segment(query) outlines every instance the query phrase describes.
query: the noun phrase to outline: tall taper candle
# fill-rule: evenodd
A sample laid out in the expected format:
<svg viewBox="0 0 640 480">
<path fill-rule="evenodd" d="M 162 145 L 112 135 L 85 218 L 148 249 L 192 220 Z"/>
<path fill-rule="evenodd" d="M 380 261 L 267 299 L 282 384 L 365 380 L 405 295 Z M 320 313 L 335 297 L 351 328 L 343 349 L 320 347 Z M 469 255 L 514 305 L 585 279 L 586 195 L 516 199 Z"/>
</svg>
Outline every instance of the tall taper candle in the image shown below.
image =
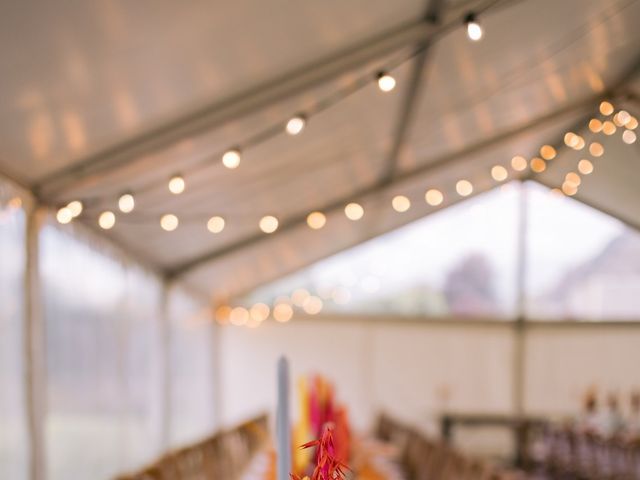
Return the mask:
<svg viewBox="0 0 640 480">
<path fill-rule="evenodd" d="M 291 456 L 291 435 L 289 411 L 289 367 L 287 359 L 284 356 L 279 358 L 277 368 L 277 375 L 278 393 L 276 418 L 277 456 L 277 480 L 289 480 L 292 465 Z"/>
</svg>

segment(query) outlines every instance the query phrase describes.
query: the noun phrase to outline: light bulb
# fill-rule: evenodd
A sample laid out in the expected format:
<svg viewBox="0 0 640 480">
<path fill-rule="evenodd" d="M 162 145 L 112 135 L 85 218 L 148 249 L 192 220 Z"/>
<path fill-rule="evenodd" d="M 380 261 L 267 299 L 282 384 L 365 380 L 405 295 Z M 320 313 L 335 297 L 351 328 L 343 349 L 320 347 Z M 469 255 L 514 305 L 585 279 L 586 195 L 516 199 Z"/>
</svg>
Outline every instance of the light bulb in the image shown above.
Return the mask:
<svg viewBox="0 0 640 480">
<path fill-rule="evenodd" d="M 101 213 L 98 220 L 99 226 L 103 229 L 108 230 L 114 227 L 116 222 L 116 218 L 114 213 L 110 211 L 106 211 Z"/>
<path fill-rule="evenodd" d="M 283 323 L 290 321 L 293 315 L 293 309 L 289 304 L 285 303 L 279 303 L 274 306 L 273 311 L 273 316 L 276 321 Z"/>
<path fill-rule="evenodd" d="M 346 205 L 345 210 L 345 214 L 347 218 L 351 220 L 356 221 L 362 218 L 364 214 L 364 210 L 362 206 L 357 203 L 353 202 Z"/>
<path fill-rule="evenodd" d="M 177 195 L 182 193 L 185 189 L 185 182 L 182 176 L 178 175 L 174 175 L 169 181 L 168 187 L 170 192 Z"/>
<path fill-rule="evenodd" d="M 129 213 L 134 210 L 135 206 L 135 200 L 132 194 L 128 193 L 124 193 L 126 194 L 121 195 L 118 201 L 118 206 L 121 212 L 125 213 Z"/>
<path fill-rule="evenodd" d="M 553 146 L 549 145 L 545 145 L 540 148 L 540 153 L 541 157 L 545 160 L 551 160 L 555 158 L 557 154 L 556 150 Z"/>
<path fill-rule="evenodd" d="M 483 35 L 483 31 L 481 25 L 477 21 L 475 14 L 471 13 L 465 18 L 465 21 L 468 38 L 473 41 L 479 41 Z"/>
<path fill-rule="evenodd" d="M 57 221 L 62 224 L 67 224 L 71 222 L 73 218 L 73 214 L 69 208 L 65 206 L 65 207 L 60 208 L 57 212 L 56 217 Z"/>
<path fill-rule="evenodd" d="M 177 229 L 179 225 L 179 220 L 177 216 L 172 214 L 166 214 L 161 217 L 160 222 L 161 227 L 163 230 L 171 232 Z"/>
<path fill-rule="evenodd" d="M 625 130 L 622 136 L 623 142 L 627 144 L 632 144 L 636 142 L 637 137 L 635 132 L 631 130 Z"/>
<path fill-rule="evenodd" d="M 83 205 L 81 201 L 75 200 L 76 201 L 71 201 L 67 206 L 71 213 L 73 218 L 77 217 L 82 213 L 83 209 Z"/>
<path fill-rule="evenodd" d="M 236 307 L 231 310 L 229 317 L 229 320 L 232 325 L 239 326 L 244 325 L 248 322 L 249 318 L 249 312 L 246 308 L 242 307 Z"/>
<path fill-rule="evenodd" d="M 473 187 L 471 183 L 467 180 L 459 180 L 456 184 L 456 190 L 458 194 L 464 197 L 469 196 L 473 191 Z"/>
<path fill-rule="evenodd" d="M 403 195 L 396 195 L 392 200 L 392 206 L 395 211 L 401 213 L 408 211 L 410 209 L 411 205 L 410 199 Z"/>
<path fill-rule="evenodd" d="M 504 181 L 508 176 L 508 174 L 507 169 L 500 165 L 496 165 L 492 167 L 491 171 L 491 175 L 494 180 L 499 182 Z"/>
<path fill-rule="evenodd" d="M 225 221 L 223 217 L 217 216 L 213 216 L 208 220 L 207 225 L 207 229 L 212 233 L 216 234 L 222 232 L 225 227 Z"/>
<path fill-rule="evenodd" d="M 385 72 L 380 72 L 377 79 L 378 85 L 381 91 L 388 92 L 394 89 L 396 85 L 396 81 L 394 77 L 389 74 Z"/>
<path fill-rule="evenodd" d="M 222 161 L 224 166 L 230 169 L 234 169 L 238 167 L 240 163 L 241 158 L 240 149 L 230 149 L 224 153 L 222 157 Z"/>
<path fill-rule="evenodd" d="M 593 163 L 586 159 L 581 159 L 578 164 L 578 169 L 581 174 L 586 175 L 587 175 L 593 172 L 594 168 Z"/>
<path fill-rule="evenodd" d="M 530 164 L 531 170 L 536 173 L 542 173 L 546 168 L 546 164 L 544 160 L 540 158 L 536 157 L 535 157 L 531 160 Z"/>
<path fill-rule="evenodd" d="M 517 171 L 524 171 L 527 167 L 528 163 L 526 159 L 523 157 L 519 155 L 512 157 L 511 164 L 512 168 Z"/>
<path fill-rule="evenodd" d="M 304 128 L 306 123 L 306 118 L 302 115 L 297 115 L 288 120 L 286 127 L 286 132 L 290 135 L 297 135 L 302 132 Z"/>
<path fill-rule="evenodd" d="M 612 114 L 614 110 L 614 109 L 613 105 L 609 102 L 608 101 L 604 101 L 600 103 L 599 109 L 602 115 L 608 116 Z"/>
<path fill-rule="evenodd" d="M 321 212 L 316 211 L 311 213 L 307 217 L 307 223 L 309 227 L 315 230 L 321 229 L 326 223 L 326 216 Z"/>
<path fill-rule="evenodd" d="M 274 232 L 277 230 L 279 223 L 277 218 L 268 214 L 267 216 L 262 217 L 259 223 L 259 228 L 265 233 L 269 234 Z"/>
<path fill-rule="evenodd" d="M 592 142 L 589 146 L 589 151 L 591 155 L 595 157 L 599 157 L 603 155 L 604 153 L 604 149 L 602 145 L 600 143 L 596 142 Z"/>
<path fill-rule="evenodd" d="M 425 202 L 431 206 L 437 206 L 443 203 L 444 198 L 443 193 L 436 189 L 429 189 L 425 194 Z"/>
</svg>

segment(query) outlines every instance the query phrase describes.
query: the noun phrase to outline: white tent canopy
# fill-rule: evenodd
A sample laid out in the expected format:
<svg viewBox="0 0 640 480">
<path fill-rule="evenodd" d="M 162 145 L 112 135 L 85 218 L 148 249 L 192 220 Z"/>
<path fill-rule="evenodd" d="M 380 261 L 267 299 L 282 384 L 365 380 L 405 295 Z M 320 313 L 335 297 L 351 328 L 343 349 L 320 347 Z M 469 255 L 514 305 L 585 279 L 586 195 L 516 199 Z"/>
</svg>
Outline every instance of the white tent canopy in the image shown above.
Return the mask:
<svg viewBox="0 0 640 480">
<path fill-rule="evenodd" d="M 455 202 L 455 181 L 466 177 L 478 194 L 496 185 L 489 175 L 491 165 L 506 165 L 516 153 L 531 159 L 546 142 L 557 147 L 560 153 L 538 180 L 556 188 L 583 153 L 560 147 L 567 129 L 588 136 L 587 123 L 604 97 L 637 116 L 640 112 L 639 3 L 634 1 L 414 0 L 383 1 L 375 0 L 306 2 L 245 0 L 215 4 L 207 2 L 116 2 L 106 1 L 53 3 L 32 8 L 5 4 L 0 19 L 5 71 L 0 79 L 5 100 L 0 105 L 0 172 L 32 191 L 41 204 L 55 208 L 79 198 L 86 207 L 78 221 L 96 228 L 100 211 L 117 209 L 117 199 L 124 191 L 136 193 L 136 211 L 117 215 L 116 227 L 103 233 L 145 263 L 216 298 L 235 296 L 326 256 L 433 212 L 423 200 L 425 189 L 436 187 L 446 193 L 444 206 Z M 640 226 L 637 145 L 625 145 L 617 135 L 604 140 L 606 168 L 598 168 L 575 197 L 634 226 Z M 468 12 L 477 12 L 485 33 L 481 42 L 469 42 L 461 21 Z M 291 138 L 283 132 L 286 119 L 300 112 L 308 114 L 308 126 L 302 134 Z M 243 146 L 241 167 L 230 171 L 219 162 L 222 152 L 237 145 Z M 375 85 L 376 72 L 388 67 L 398 83 L 395 90 L 384 94 Z M 364 219 L 355 223 L 344 218 L 343 206 L 356 199 L 365 207 Z M 413 208 L 402 216 L 391 209 L 390 199 L 399 193 L 412 198 Z M 306 227 L 306 214 L 315 210 L 327 213 L 327 227 L 317 231 Z M 188 188 L 175 197 L 165 187 L 169 176 L 182 172 Z M 281 228 L 269 236 L 257 228 L 261 216 L 276 215 Z M 217 235 L 206 230 L 207 219 L 214 214 L 226 218 L 226 229 Z M 170 212 L 181 220 L 175 232 L 161 231 L 159 217 Z M 511 172 L 512 179 L 530 177 L 527 172 Z"/>
</svg>

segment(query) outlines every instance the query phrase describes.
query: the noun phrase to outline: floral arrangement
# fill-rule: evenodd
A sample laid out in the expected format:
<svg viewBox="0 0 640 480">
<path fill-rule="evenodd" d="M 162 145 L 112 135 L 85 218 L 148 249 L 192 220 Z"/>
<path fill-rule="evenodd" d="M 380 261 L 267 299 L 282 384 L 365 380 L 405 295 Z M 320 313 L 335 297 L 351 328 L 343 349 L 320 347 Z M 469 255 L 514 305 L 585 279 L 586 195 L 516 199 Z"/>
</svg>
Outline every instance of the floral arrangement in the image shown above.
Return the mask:
<svg viewBox="0 0 640 480">
<path fill-rule="evenodd" d="M 307 476 L 301 477 L 295 474 L 291 474 L 291 480 L 345 480 L 345 472 L 348 468 L 345 463 L 338 459 L 334 442 L 334 426 L 328 423 L 324 429 L 321 438 L 301 445 L 301 449 L 305 449 L 317 447 L 316 460 L 316 464 L 311 477 Z"/>
</svg>

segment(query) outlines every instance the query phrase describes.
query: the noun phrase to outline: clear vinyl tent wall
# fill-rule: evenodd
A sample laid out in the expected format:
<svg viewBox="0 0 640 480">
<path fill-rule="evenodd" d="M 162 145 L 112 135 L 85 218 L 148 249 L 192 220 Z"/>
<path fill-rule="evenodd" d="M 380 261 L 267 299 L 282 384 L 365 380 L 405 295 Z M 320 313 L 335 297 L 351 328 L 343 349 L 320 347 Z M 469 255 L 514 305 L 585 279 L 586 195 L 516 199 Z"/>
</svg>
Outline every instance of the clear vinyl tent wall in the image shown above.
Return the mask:
<svg viewBox="0 0 640 480">
<path fill-rule="evenodd" d="M 165 450 L 206 436 L 216 428 L 214 349 L 215 328 L 208 303 L 180 285 L 166 283 L 160 275 L 136 263 L 125 254 L 81 226 L 61 228 L 52 221 L 45 210 L 34 206 L 29 194 L 0 179 L 0 477 L 18 480 L 107 478 L 145 464 Z"/>
</svg>

